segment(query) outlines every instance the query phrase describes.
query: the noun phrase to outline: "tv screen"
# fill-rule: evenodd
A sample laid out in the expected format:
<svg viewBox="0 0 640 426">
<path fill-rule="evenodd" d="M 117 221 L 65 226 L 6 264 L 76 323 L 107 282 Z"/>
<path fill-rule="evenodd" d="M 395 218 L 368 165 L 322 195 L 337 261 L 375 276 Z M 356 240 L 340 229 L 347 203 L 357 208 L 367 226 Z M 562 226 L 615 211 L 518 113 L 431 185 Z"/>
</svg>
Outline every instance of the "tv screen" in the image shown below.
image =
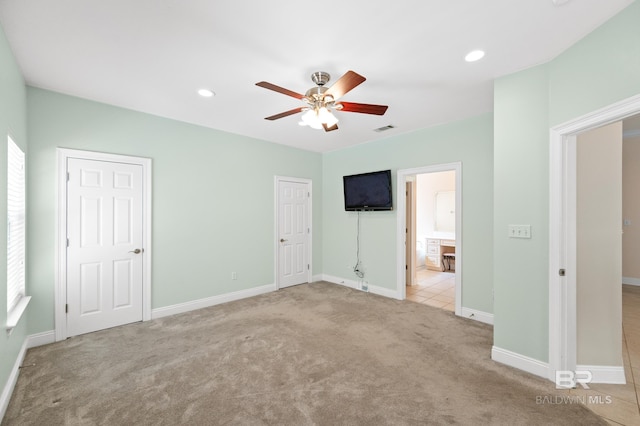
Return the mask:
<svg viewBox="0 0 640 426">
<path fill-rule="evenodd" d="M 372 210 L 393 210 L 392 193 L 391 170 L 380 171 L 353 175 L 343 176 L 344 195 L 345 207 L 345 211 Z"/>
</svg>

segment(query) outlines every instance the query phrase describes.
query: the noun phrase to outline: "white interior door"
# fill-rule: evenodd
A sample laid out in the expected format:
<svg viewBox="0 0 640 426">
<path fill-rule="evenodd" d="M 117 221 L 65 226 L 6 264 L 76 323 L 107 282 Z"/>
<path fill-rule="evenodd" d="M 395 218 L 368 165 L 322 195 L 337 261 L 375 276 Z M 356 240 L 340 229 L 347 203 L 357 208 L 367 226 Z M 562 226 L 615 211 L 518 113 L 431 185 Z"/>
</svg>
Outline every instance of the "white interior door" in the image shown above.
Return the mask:
<svg viewBox="0 0 640 426">
<path fill-rule="evenodd" d="M 68 158 L 67 167 L 68 174 L 67 189 L 67 235 L 68 239 L 67 256 L 67 335 L 72 336 L 143 320 L 143 204 L 142 165 L 72 158 Z"/>
<path fill-rule="evenodd" d="M 303 283 L 310 282 L 310 235 L 311 231 L 309 217 L 310 193 L 310 183 L 297 181 L 277 180 L 278 200 L 278 230 L 277 234 L 278 242 L 278 287 L 282 288 Z"/>
</svg>

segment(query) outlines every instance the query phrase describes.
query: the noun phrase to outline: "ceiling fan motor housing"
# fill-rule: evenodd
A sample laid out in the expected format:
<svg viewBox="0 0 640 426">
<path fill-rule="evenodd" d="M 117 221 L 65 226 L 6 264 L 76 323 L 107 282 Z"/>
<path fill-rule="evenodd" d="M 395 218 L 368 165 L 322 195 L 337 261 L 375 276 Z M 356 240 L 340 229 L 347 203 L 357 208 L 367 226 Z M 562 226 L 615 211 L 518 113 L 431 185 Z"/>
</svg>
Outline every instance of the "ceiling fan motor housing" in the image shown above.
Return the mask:
<svg viewBox="0 0 640 426">
<path fill-rule="evenodd" d="M 311 78 L 314 83 L 315 84 L 319 86 L 324 86 L 330 79 L 330 74 L 326 72 L 322 71 L 319 71 L 312 74 Z"/>
<path fill-rule="evenodd" d="M 319 100 L 324 98 L 324 94 L 328 89 L 328 88 L 321 86 L 316 86 L 311 88 L 305 93 L 305 97 L 310 101 Z"/>
</svg>

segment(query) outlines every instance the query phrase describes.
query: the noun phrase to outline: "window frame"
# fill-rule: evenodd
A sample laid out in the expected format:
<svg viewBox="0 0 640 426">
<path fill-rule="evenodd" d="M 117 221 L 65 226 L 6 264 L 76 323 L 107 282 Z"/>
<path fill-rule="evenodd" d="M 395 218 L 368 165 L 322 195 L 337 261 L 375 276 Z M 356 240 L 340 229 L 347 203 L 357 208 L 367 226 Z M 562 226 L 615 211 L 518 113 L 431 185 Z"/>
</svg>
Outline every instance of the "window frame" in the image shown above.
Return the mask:
<svg viewBox="0 0 640 426">
<path fill-rule="evenodd" d="M 8 134 L 7 139 L 7 323 L 6 328 L 9 332 L 15 327 L 23 314 L 30 299 L 26 294 L 26 160 L 26 156 L 23 150 L 17 145 L 12 137 Z"/>
</svg>

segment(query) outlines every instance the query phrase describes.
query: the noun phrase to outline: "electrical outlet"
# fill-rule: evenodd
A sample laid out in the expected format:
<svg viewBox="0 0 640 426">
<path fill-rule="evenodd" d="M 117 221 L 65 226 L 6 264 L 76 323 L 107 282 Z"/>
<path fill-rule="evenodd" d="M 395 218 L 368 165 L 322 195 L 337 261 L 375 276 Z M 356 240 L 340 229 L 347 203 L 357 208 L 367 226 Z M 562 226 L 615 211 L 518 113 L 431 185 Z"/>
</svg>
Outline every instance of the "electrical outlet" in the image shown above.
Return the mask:
<svg viewBox="0 0 640 426">
<path fill-rule="evenodd" d="M 368 292 L 369 288 L 368 283 L 367 281 L 363 281 L 361 284 L 361 287 L 362 291 Z"/>
<path fill-rule="evenodd" d="M 231 275 L 231 279 L 233 280 L 237 280 L 237 274 L 236 272 L 232 272 Z"/>
<path fill-rule="evenodd" d="M 527 239 L 531 238 L 531 225 L 508 225 L 508 234 L 509 238 L 523 238 Z"/>
</svg>

